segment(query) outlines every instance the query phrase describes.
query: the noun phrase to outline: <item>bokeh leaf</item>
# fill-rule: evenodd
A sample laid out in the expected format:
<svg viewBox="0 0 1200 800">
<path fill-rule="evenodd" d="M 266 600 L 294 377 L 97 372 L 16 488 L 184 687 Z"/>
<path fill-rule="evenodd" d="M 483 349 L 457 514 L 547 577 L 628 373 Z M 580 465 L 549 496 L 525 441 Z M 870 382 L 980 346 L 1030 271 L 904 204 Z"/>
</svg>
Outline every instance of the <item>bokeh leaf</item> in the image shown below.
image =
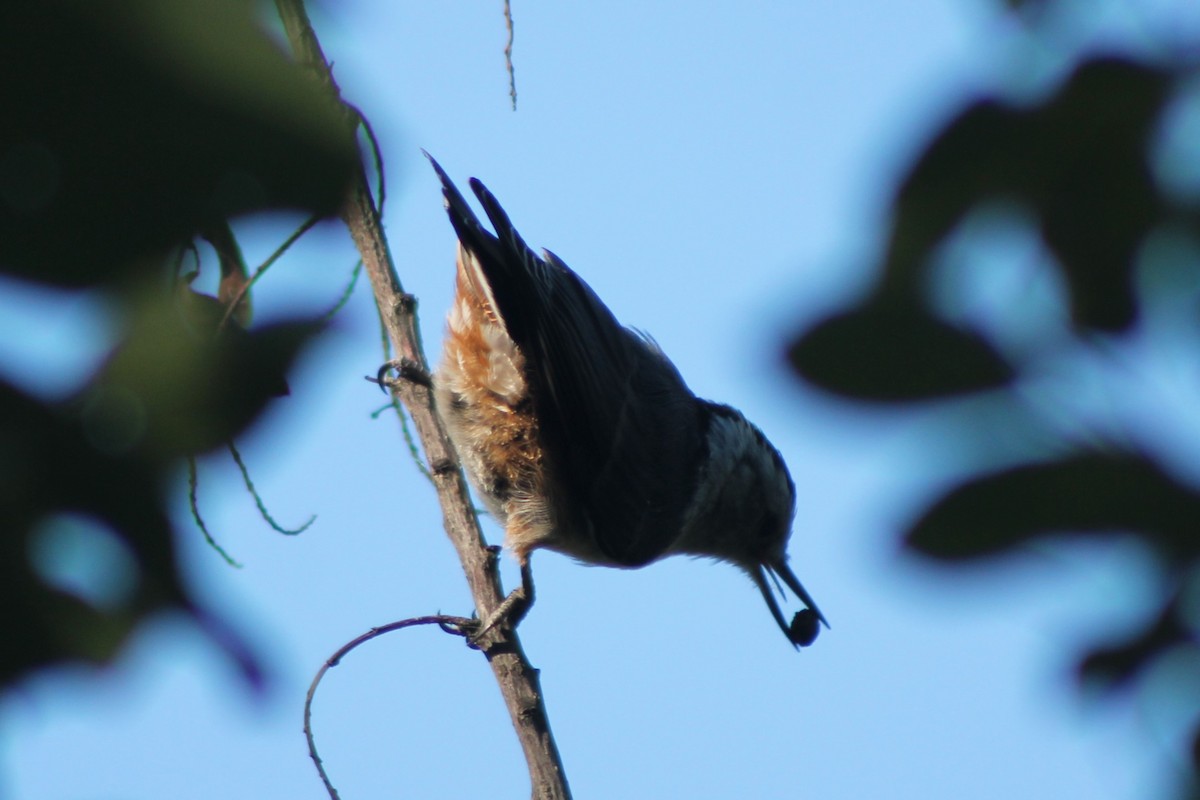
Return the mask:
<svg viewBox="0 0 1200 800">
<path fill-rule="evenodd" d="M 1172 72 L 1110 56 L 1079 65 L 1055 94 L 1031 108 L 991 99 L 982 100 L 965 109 L 931 143 L 901 185 L 894 204 L 895 218 L 880 294 L 908 297 L 920 291 L 932 252 L 969 210 L 997 198 L 1028 205 L 1038 220 L 1042 236 L 1064 272 L 1076 325 L 1104 330 L 1124 330 L 1138 316 L 1131 285 L 1134 255 L 1148 233 L 1163 219 L 1165 211 L 1149 167 L 1149 141 L 1175 83 Z"/>
<path fill-rule="evenodd" d="M 130 330 L 78 404 L 89 434 L 117 452 L 133 447 L 156 458 L 190 456 L 224 445 L 256 418 L 270 399 L 287 393 L 286 372 L 302 346 L 323 328 L 321 321 L 299 320 L 276 323 L 246 331 L 231 322 L 218 331 L 221 307 L 211 299 L 185 289 L 182 299 L 187 304 L 202 303 L 208 314 L 185 314 L 172 302 L 148 302 L 136 312 Z"/>
<path fill-rule="evenodd" d="M 252 683 L 259 679 L 258 667 L 239 637 L 192 599 L 181 577 L 167 503 L 179 458 L 222 445 L 258 417 L 266 403 L 280 392 L 286 370 L 304 344 L 324 326 L 307 320 L 277 323 L 247 332 L 232 324 L 218 332 L 219 308 L 200 315 L 183 313 L 181 306 L 198 298 L 188 288 L 181 299 L 170 296 L 144 302 L 134 310 L 128 334 L 94 380 L 75 399 L 50 404 L 0 381 L 0 532 L 0 629 L 10 643 L 0 661 L 0 682 L 11 682 L 33 669 L 68 660 L 101 663 L 113 657 L 138 625 L 157 612 L 183 611 L 232 656 Z M 59 517 L 81 517 L 113 533 L 133 557 L 136 569 L 133 591 L 119 606 L 100 608 L 55 586 L 36 570 L 31 555 L 33 538 Z"/>
<path fill-rule="evenodd" d="M 0 663 L 0 680 L 6 683 L 35 668 L 66 659 L 96 662 L 110 658 L 138 622 L 157 611 L 189 607 L 176 563 L 171 527 L 162 494 L 164 477 L 154 463 L 132 450 L 115 454 L 96 442 L 79 418 L 67 406 L 51 407 L 0 381 L 0 549 L 0 627 L 8 643 Z M 31 563 L 31 539 L 41 526 L 64 514 L 81 515 L 102 524 L 123 540 L 138 563 L 137 584 L 127 603 L 117 609 L 96 609 L 48 584 Z"/>
<path fill-rule="evenodd" d="M 981 337 L 948 324 L 915 307 L 875 303 L 827 319 L 795 341 L 788 352 L 791 363 L 800 376 L 827 390 L 857 399 L 875 401 L 911 401 L 994 388 L 1008 383 L 1013 373 L 998 353 Z"/>
<path fill-rule="evenodd" d="M 215 221 L 255 209 L 290 207 L 328 215 L 338 208 L 358 155 L 346 120 L 296 64 L 289 62 L 254 21 L 255 3 L 244 0 L 9 0 L 0 4 L 0 104 L 5 110 L 5 123 L 0 129 L 0 269 L 28 279 L 66 286 L 118 283 L 129 273 L 151 267 L 141 256 L 163 252 Z"/>
<path fill-rule="evenodd" d="M 1015 193 L 1015 181 L 1020 173 L 1022 156 L 1016 143 L 1026 137 L 1024 112 L 987 98 L 969 106 L 938 134 L 915 163 L 901 185 L 893 202 L 893 223 L 881 282 L 885 296 L 899 298 L 919 295 L 923 286 L 925 265 L 932 252 L 970 210 L 983 200 Z"/>
<path fill-rule="evenodd" d="M 1168 472 L 1155 456 L 1135 449 L 1145 431 L 1187 423 L 1171 415 L 1149 427 L 1127 422 L 1127 409 L 1159 409 L 1161 357 L 1194 340 L 1194 331 L 1171 316 L 1186 303 L 1193 311 L 1197 263 L 1189 250 L 1148 246 L 1160 232 L 1198 231 L 1194 187 L 1196 153 L 1190 116 L 1178 113 L 1194 94 L 1198 62 L 1170 36 L 1148 50 L 1138 32 L 1136 50 L 1156 53 L 1154 65 L 1125 57 L 1087 56 L 1051 91 L 1033 99 L 978 98 L 964 106 L 928 143 L 896 189 L 880 277 L 861 303 L 815 326 L 791 346 L 792 364 L 806 380 L 854 399 L 904 401 L 996 387 L 998 399 L 1021 409 L 1044 435 L 1023 443 L 1007 419 L 990 415 L 983 404 L 967 408 L 925 448 L 935 458 L 943 446 L 987 439 L 1026 459 L 1044 458 L 1047 435 L 1065 450 L 1118 420 L 1131 450 L 1079 451 L 1052 461 L 1031 462 L 986 475 L 961 476 L 958 486 L 933 501 L 905 534 L 906 547 L 929 558 L 956 565 L 1010 553 L 1039 537 L 1123 534 L 1142 543 L 1158 557 L 1154 581 L 1161 614 L 1117 641 L 1094 648 L 1080 662 L 1081 679 L 1110 688 L 1165 679 L 1190 692 L 1191 683 L 1158 675 L 1157 667 L 1182 652 L 1200 652 L 1194 609 L 1181 607 L 1179 598 L 1200 568 L 1200 491 Z M 963 262 L 1010 278 L 1014 255 L 998 237 L 970 237 L 969 216 L 984 207 L 1016 208 L 1041 239 L 1036 265 L 1057 270 L 1071 324 L 1005 335 L 1003 358 L 986 341 L 942 323 L 929 310 L 959 278 L 948 271 Z M 1065 22 L 1089 12 L 1049 0 L 1002 0 L 1037 43 L 1063 61 L 1078 57 L 1076 38 L 1061 36 Z M 1023 321 L 1015 307 L 1002 330 L 989 315 L 1000 306 L 989 301 L 953 311 L 968 327 L 1013 332 Z M 1084 377 L 1129 355 L 1145 362 L 1122 373 L 1129 380 L 1094 393 Z M 1193 724 L 1193 766 L 1200 769 L 1200 724 Z M 965 239 L 978 259 L 950 258 Z M 1200 797 L 1200 770 L 1188 775 L 1190 796 Z M 1175 288 L 1180 296 L 1173 312 L 1161 298 Z M 972 290 L 998 286 L 971 273 Z"/>
<path fill-rule="evenodd" d="M 1136 454 L 1086 452 L 1051 462 L 1024 465 L 970 480 L 938 500 L 908 531 L 905 544 L 923 555 L 949 561 L 986 557 L 1012 550 L 1034 538 L 1054 533 L 1115 532 L 1138 533 L 1171 558 L 1195 557 L 1200 550 L 1200 494 L 1167 474 L 1152 460 Z"/>
<path fill-rule="evenodd" d="M 1075 324 L 1106 330 L 1123 330 L 1137 319 L 1132 275 L 1136 251 L 1164 215 L 1149 165 L 1149 141 L 1172 87 L 1172 76 L 1164 71 L 1112 58 L 1086 64 L 1075 73 L 1057 97 L 1033 118 L 1033 135 L 1044 147 L 1031 150 L 1030 168 L 1035 176 L 1026 189 L 1040 217 L 1043 237 L 1065 273 Z"/>
<path fill-rule="evenodd" d="M 1157 617 L 1125 640 L 1095 649 L 1086 656 L 1079 665 L 1079 677 L 1082 682 L 1098 684 L 1105 688 L 1114 689 L 1127 685 L 1149 666 L 1155 659 L 1177 645 L 1187 642 L 1190 637 L 1189 630 L 1181 623 L 1177 595 L 1162 610 Z"/>
</svg>

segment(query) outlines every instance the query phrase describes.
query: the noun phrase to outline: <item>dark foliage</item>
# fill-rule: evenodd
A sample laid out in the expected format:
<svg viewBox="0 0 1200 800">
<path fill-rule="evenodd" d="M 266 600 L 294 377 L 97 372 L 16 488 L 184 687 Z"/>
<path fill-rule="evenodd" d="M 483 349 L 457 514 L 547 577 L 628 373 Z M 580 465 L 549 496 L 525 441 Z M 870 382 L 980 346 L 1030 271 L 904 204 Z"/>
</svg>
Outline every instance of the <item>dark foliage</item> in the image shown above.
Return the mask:
<svg viewBox="0 0 1200 800">
<path fill-rule="evenodd" d="M 338 209 L 357 157 L 349 126 L 298 67 L 290 63 L 255 23 L 251 1 L 192 3 L 11 0 L 0 5 L 0 241 L 0 274 L 59 287 L 97 289 L 117 312 L 123 339 L 97 374 L 72 399 L 50 402 L 9 384 L 0 384 L 0 602 L 5 645 L 0 678 L 6 685 L 37 668 L 69 660 L 104 663 L 149 615 L 171 609 L 187 613 L 235 656 L 251 679 L 257 674 L 252 660 L 226 628 L 195 603 L 181 577 L 169 512 L 181 494 L 179 479 L 186 459 L 221 446 L 257 419 L 272 398 L 286 392 L 285 373 L 302 346 L 321 329 L 317 320 L 301 320 L 244 331 L 235 320 L 221 324 L 224 310 L 171 274 L 172 254 L 203 231 L 226 230 L 230 215 L 282 207 L 329 215 Z M 68 518 L 117 537 L 136 565 L 132 591 L 117 605 L 95 604 L 52 585 L 35 567 L 31 554 L 35 538 Z"/>
<path fill-rule="evenodd" d="M 1036 348 L 1013 352 L 978 330 L 953 324 L 938 315 L 929 292 L 944 275 L 935 269 L 941 248 L 972 212 L 1000 205 L 1024 209 L 1043 245 L 1048 268 L 1057 271 L 1075 353 L 1097 352 L 1144 332 L 1157 308 L 1140 289 L 1139 270 L 1156 269 L 1147 240 L 1161 230 L 1194 243 L 1200 235 L 1198 208 L 1157 181 L 1151 158 L 1167 111 L 1200 72 L 1195 62 L 1163 58 L 1153 65 L 1128 57 L 1090 56 L 1078 62 L 1052 90 L 1030 103 L 992 97 L 973 100 L 932 137 L 894 193 L 890 237 L 875 287 L 860 304 L 815 325 L 790 345 L 790 360 L 802 377 L 821 388 L 858 401 L 891 402 L 929 401 L 985 391 L 1015 407 L 1022 403 L 1022 389 L 1045 368 Z M 952 566 L 1021 551 L 1034 538 L 1133 535 L 1155 554 L 1160 565 L 1159 612 L 1124 640 L 1099 643 L 1080 659 L 1080 679 L 1113 689 L 1130 685 L 1159 660 L 1186 650 L 1200 658 L 1200 624 L 1183 599 L 1200 578 L 1200 489 L 1147 448 L 1097 437 L 1090 444 L 1064 440 L 1051 448 L 1061 455 L 1046 461 L 1045 447 L 1001 472 L 962 475 L 957 486 L 931 504 L 903 536 L 908 549 Z M 981 407 L 966 427 L 972 439 L 1011 440 L 1004 421 Z M 1200 263 L 1190 260 L 1176 252 L 1167 268 L 1174 283 L 1200 286 Z M 1051 3 L 1011 3 L 1031 25 Z M 1200 317 L 1193 310 L 1185 325 L 1194 336 Z"/>
</svg>

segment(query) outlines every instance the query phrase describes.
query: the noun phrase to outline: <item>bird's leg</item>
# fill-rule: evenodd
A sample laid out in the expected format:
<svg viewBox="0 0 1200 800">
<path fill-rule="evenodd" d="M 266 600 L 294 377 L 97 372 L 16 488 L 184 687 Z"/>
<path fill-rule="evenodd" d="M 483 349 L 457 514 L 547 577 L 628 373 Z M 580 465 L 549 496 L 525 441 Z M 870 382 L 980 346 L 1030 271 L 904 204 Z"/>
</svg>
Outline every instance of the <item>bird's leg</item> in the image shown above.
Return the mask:
<svg viewBox="0 0 1200 800">
<path fill-rule="evenodd" d="M 498 627 L 514 630 L 528 612 L 534 601 L 535 594 L 530 563 L 530 559 L 527 557 L 521 561 L 520 571 L 521 577 L 521 585 L 508 594 L 505 598 L 489 615 L 469 637 L 471 643 L 476 643 L 490 631 Z"/>
<path fill-rule="evenodd" d="M 419 385 L 428 388 L 432 388 L 432 378 L 428 370 L 415 361 L 406 357 L 386 361 L 378 370 L 375 378 L 367 377 L 369 381 L 377 383 L 385 393 L 388 388 L 396 386 L 399 380 Z M 390 379 L 386 377 L 387 372 L 394 369 L 397 375 L 397 379 Z"/>
</svg>

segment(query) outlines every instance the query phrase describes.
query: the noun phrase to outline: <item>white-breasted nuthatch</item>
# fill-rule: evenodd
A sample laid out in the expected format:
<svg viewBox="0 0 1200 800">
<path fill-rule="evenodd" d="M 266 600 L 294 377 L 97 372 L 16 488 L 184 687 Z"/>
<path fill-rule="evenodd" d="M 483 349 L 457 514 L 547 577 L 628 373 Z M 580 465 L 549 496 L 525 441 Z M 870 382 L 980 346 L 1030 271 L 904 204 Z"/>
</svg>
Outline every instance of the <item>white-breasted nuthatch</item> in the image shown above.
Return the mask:
<svg viewBox="0 0 1200 800">
<path fill-rule="evenodd" d="M 794 515 L 795 489 L 782 457 L 758 429 L 734 408 L 697 398 L 659 347 L 646 335 L 622 326 L 587 284 L 549 250 L 539 257 L 526 245 L 493 195 L 474 177 L 469 183 L 496 232 L 486 231 L 442 168 L 429 157 L 441 181 L 447 212 L 458 238 L 456 291 L 440 366 L 434 378 L 437 406 L 466 471 L 490 512 L 505 526 L 505 542 L 522 567 L 524 600 L 533 600 L 528 560 L 533 549 L 548 548 L 592 564 L 632 568 L 675 554 L 712 557 L 741 567 L 757 585 L 779 627 L 796 646 L 811 644 L 824 618 L 787 563 L 786 548 Z M 807 608 L 786 621 L 767 577 L 783 595 L 780 579 Z"/>
</svg>

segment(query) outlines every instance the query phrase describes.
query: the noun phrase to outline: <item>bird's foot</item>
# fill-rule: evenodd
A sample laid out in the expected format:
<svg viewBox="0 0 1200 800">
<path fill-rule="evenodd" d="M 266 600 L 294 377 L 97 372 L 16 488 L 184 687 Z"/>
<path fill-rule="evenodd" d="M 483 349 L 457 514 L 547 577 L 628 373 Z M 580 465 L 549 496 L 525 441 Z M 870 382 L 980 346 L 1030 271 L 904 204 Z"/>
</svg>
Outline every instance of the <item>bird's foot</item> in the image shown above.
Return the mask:
<svg viewBox="0 0 1200 800">
<path fill-rule="evenodd" d="M 432 378 L 430 372 L 415 360 L 404 357 L 386 361 L 379 369 L 374 378 L 367 376 L 366 380 L 378 384 L 385 393 L 390 388 L 397 386 L 401 382 L 411 383 L 432 389 Z M 387 378 L 387 373 L 391 370 L 395 371 L 397 378 Z"/>
<path fill-rule="evenodd" d="M 528 612 L 534 601 L 535 595 L 531 569 L 528 560 L 521 566 L 521 585 L 508 594 L 502 602 L 483 620 L 479 624 L 477 629 L 468 633 L 468 644 L 479 648 L 488 633 L 498 629 L 513 631 Z"/>
</svg>

